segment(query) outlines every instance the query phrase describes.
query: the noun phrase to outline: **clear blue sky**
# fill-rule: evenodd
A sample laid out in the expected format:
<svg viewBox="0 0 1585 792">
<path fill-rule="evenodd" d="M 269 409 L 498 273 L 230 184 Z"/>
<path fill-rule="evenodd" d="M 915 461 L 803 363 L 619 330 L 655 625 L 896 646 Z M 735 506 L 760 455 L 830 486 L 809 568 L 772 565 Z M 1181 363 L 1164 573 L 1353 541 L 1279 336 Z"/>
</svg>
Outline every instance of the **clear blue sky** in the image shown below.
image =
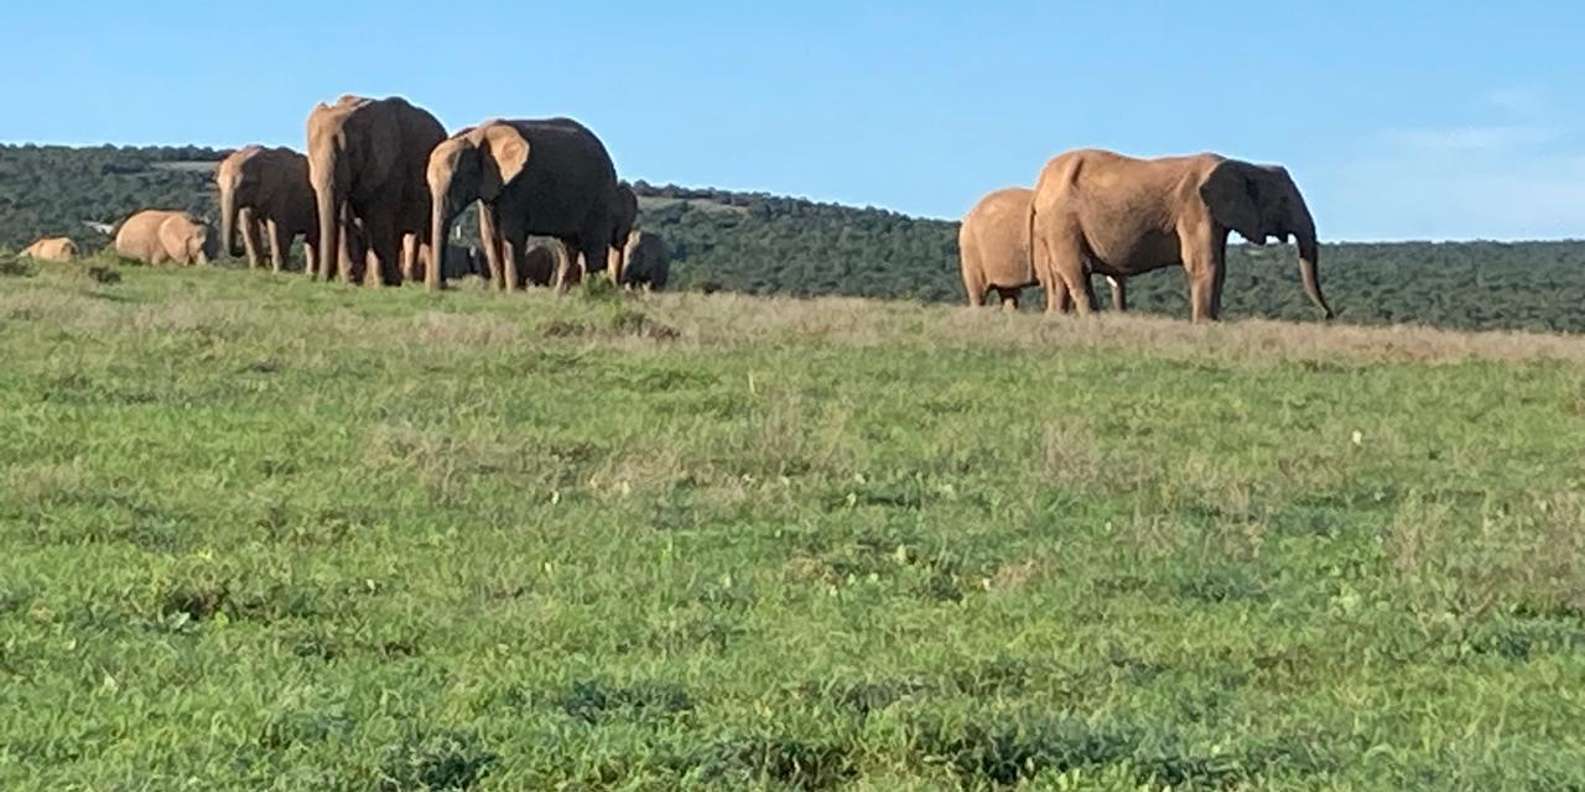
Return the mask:
<svg viewBox="0 0 1585 792">
<path fill-rule="evenodd" d="M 1288 165 L 1309 198 L 1324 239 L 1585 238 L 1585 2 L 1278 2 L 1250 0 L 1198 3 L 1197 17 L 1168 2 L 1002 2 L 993 6 L 956 0 L 755 2 L 362 2 L 283 0 L 269 4 L 177 2 L 17 2 L 8 4 L 0 63 L 0 140 L 19 142 L 241 145 L 252 141 L 301 147 L 309 107 L 345 92 L 407 95 L 454 129 L 490 117 L 575 116 L 602 134 L 625 178 L 793 194 L 939 217 L 957 217 L 990 188 L 1031 183 L 1045 158 L 1071 147 L 1100 146 L 1140 155 L 1210 151 Z"/>
</svg>

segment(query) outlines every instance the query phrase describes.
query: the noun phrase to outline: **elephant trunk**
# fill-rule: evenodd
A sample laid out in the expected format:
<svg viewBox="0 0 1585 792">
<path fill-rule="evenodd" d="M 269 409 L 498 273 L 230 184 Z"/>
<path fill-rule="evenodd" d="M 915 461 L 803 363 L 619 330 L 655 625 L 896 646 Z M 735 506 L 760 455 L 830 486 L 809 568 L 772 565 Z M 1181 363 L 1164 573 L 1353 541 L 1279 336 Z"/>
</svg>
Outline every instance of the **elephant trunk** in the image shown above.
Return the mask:
<svg viewBox="0 0 1585 792">
<path fill-rule="evenodd" d="M 237 200 L 234 190 L 223 190 L 221 194 L 221 250 L 225 256 L 234 257 L 238 255 L 234 235 L 236 230 Z"/>
<path fill-rule="evenodd" d="M 317 213 L 319 226 L 319 248 L 317 258 L 321 277 L 328 282 L 335 278 L 338 268 L 345 277 L 350 277 L 349 269 L 351 261 L 342 261 L 339 252 L 341 226 L 340 221 L 340 202 L 336 200 L 334 188 L 329 185 L 315 188 Z"/>
<path fill-rule="evenodd" d="M 1296 235 L 1303 286 L 1311 301 L 1322 311 L 1324 318 L 1329 320 L 1334 317 L 1334 313 L 1326 301 L 1322 292 L 1318 267 L 1319 247 L 1313 224 L 1309 224 Z"/>
<path fill-rule="evenodd" d="M 425 272 L 426 289 L 433 291 L 439 290 L 443 283 L 443 273 L 452 207 L 448 195 L 444 192 L 437 191 L 432 194 L 431 221 L 431 243 L 429 247 L 429 258 Z"/>
</svg>

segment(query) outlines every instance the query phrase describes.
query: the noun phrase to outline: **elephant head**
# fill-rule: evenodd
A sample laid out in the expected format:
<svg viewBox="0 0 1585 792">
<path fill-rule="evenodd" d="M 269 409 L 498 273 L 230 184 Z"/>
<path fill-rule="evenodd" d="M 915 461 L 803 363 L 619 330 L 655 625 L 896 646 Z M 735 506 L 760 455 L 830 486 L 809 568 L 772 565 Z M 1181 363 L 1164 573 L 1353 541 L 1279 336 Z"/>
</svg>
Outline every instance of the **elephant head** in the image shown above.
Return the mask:
<svg viewBox="0 0 1585 792">
<path fill-rule="evenodd" d="M 474 201 L 495 202 L 505 187 L 521 174 L 529 160 L 531 145 L 519 130 L 508 124 L 487 122 L 479 126 L 467 129 L 443 141 L 431 152 L 426 173 L 431 197 L 431 239 L 446 240 L 450 223 Z M 442 262 L 437 261 L 426 272 L 426 282 L 432 288 L 438 288 Z"/>
<path fill-rule="evenodd" d="M 351 96 L 343 96 L 335 105 L 317 104 L 307 120 L 307 136 L 310 183 L 314 191 L 320 248 L 316 257 L 321 275 L 327 280 L 335 277 L 336 261 L 344 271 L 351 266 L 351 261 L 340 261 L 342 223 L 352 179 L 354 151 L 348 151 L 348 122 L 352 109 L 358 106 Z"/>
<path fill-rule="evenodd" d="M 158 233 L 167 254 L 171 259 L 186 264 L 208 265 L 218 258 L 220 241 L 212 232 L 207 223 L 184 213 L 172 213 L 161 225 Z"/>
<path fill-rule="evenodd" d="M 1253 244 L 1264 245 L 1270 236 L 1284 242 L 1292 234 L 1298 249 L 1302 282 L 1308 296 L 1329 320 L 1334 316 L 1322 293 L 1318 268 L 1319 246 L 1313 219 L 1301 194 L 1288 172 L 1280 166 L 1259 166 L 1235 160 L 1224 160 L 1211 171 L 1200 187 L 1200 194 L 1215 221 L 1223 227 L 1233 230 Z"/>
<path fill-rule="evenodd" d="M 220 241 L 211 233 L 209 225 L 203 222 L 197 222 L 194 230 L 188 241 L 188 255 L 190 259 L 202 265 L 206 265 L 218 259 L 220 254 Z"/>
</svg>

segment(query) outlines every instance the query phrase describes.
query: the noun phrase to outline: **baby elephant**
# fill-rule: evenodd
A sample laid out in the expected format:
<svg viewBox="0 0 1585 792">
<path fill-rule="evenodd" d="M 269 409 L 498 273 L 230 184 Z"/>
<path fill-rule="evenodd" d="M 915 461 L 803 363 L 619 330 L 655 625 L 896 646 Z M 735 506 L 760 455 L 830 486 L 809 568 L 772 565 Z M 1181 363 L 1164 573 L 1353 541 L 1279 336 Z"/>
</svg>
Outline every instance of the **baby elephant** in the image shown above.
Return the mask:
<svg viewBox="0 0 1585 792">
<path fill-rule="evenodd" d="M 208 264 L 218 256 L 220 239 L 202 221 L 183 211 L 145 210 L 134 214 L 123 223 L 115 236 L 114 249 L 119 256 L 151 264 L 173 262 L 185 265 Z"/>
<path fill-rule="evenodd" d="M 663 239 L 657 234 L 636 229 L 630 233 L 625 248 L 625 262 L 621 276 L 622 285 L 629 288 L 642 288 L 648 290 L 659 290 L 664 288 L 669 278 L 669 258 Z"/>
<path fill-rule="evenodd" d="M 46 237 L 38 240 L 23 251 L 22 255 L 36 259 L 60 262 L 70 262 L 79 255 L 79 250 L 73 241 L 66 237 Z"/>
</svg>

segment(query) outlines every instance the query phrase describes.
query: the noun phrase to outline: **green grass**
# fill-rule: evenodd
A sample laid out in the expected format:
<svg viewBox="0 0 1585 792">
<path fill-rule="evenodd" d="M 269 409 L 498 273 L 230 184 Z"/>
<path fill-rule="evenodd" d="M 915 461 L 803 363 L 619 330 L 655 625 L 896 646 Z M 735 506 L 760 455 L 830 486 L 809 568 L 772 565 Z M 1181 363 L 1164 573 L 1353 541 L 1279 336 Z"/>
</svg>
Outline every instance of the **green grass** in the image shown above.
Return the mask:
<svg viewBox="0 0 1585 792">
<path fill-rule="evenodd" d="M 0 789 L 989 789 L 1022 784 L 1039 789 L 1553 789 L 1585 786 L 1585 468 L 1585 343 L 1574 338 L 1252 323 L 1205 327 L 1151 318 L 1048 319 L 899 303 L 767 300 L 722 295 L 492 294 L 471 286 L 434 297 L 416 289 L 367 291 L 239 270 L 119 268 L 116 281 L 77 265 L 0 266 Z"/>
</svg>

